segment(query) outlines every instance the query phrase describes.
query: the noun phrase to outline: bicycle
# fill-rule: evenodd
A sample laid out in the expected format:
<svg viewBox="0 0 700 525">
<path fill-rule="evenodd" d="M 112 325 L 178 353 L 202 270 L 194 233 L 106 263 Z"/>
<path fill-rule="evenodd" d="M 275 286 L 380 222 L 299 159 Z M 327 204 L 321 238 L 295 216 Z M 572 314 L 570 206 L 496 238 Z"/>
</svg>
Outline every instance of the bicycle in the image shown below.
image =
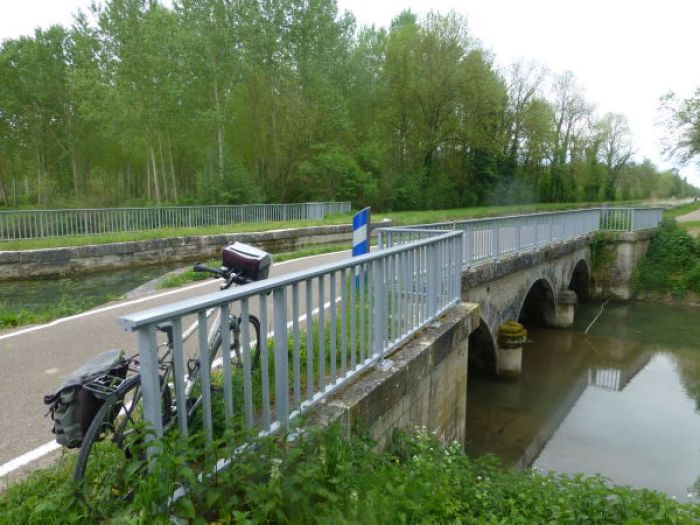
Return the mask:
<svg viewBox="0 0 700 525">
<path fill-rule="evenodd" d="M 131 459 L 136 451 L 142 448 L 141 379 L 139 358 L 137 354 L 115 364 L 108 370 L 81 384 L 80 388 L 92 395 L 99 407 L 84 433 L 74 471 L 73 479 L 82 485 L 94 444 L 108 438 Z M 234 284 L 243 285 L 267 277 L 271 260 L 268 253 L 240 243 L 224 248 L 224 266 L 217 269 L 198 263 L 194 265 L 194 271 L 211 273 L 224 280 L 220 288 L 226 290 Z M 158 346 L 161 408 L 163 416 L 163 431 L 167 431 L 175 425 L 178 407 L 173 404 L 173 380 L 174 368 L 172 353 L 174 347 L 172 324 L 164 323 L 156 328 L 167 335 L 167 340 Z M 201 362 L 197 357 L 187 361 L 187 374 L 185 380 L 185 392 L 187 419 L 191 421 L 202 400 L 201 394 L 195 397 L 193 393 L 199 381 Z M 231 355 L 237 367 L 242 367 L 241 344 L 241 317 L 231 314 L 228 322 L 231 333 Z M 249 315 L 251 368 L 256 369 L 260 358 L 260 321 L 253 315 Z M 213 368 L 222 342 L 221 330 L 217 329 L 209 338 L 209 368 Z M 183 336 L 184 341 L 194 330 L 194 325 Z"/>
</svg>

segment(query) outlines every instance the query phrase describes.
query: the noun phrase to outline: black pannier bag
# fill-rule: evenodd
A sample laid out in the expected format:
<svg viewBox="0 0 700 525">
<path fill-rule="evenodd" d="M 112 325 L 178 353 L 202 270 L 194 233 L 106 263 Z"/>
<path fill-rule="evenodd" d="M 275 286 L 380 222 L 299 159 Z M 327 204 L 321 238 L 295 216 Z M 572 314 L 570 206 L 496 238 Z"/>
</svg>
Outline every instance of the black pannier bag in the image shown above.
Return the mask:
<svg viewBox="0 0 700 525">
<path fill-rule="evenodd" d="M 55 393 L 45 396 L 44 401 L 49 407 L 49 412 L 54 422 L 53 431 L 59 444 L 69 448 L 75 448 L 81 446 L 85 433 L 104 400 L 97 397 L 89 390 L 82 386 L 98 377 L 109 374 L 124 378 L 126 371 L 126 361 L 122 350 L 111 350 L 97 355 L 71 374 Z"/>
<path fill-rule="evenodd" d="M 251 281 L 256 281 L 265 279 L 269 276 L 269 271 L 272 261 L 270 254 L 264 251 L 240 242 L 235 243 L 224 247 L 222 253 L 223 265 Z"/>
</svg>

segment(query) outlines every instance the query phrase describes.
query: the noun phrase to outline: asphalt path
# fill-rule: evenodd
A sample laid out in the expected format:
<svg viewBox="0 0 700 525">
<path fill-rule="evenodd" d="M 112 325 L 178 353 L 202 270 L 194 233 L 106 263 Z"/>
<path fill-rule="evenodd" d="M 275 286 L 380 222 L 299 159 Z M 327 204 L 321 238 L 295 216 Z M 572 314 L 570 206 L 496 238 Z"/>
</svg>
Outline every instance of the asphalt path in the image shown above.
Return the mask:
<svg viewBox="0 0 700 525">
<path fill-rule="evenodd" d="M 138 299 L 116 301 L 84 313 L 40 325 L 0 333 L 0 479 L 30 461 L 34 461 L 57 449 L 51 429 L 52 424 L 46 413 L 43 396 L 54 391 L 61 383 L 64 377 L 95 355 L 109 349 L 120 348 L 129 356 L 137 351 L 137 343 L 135 334 L 121 330 L 116 319 L 124 315 L 213 292 L 218 290 L 218 279 L 184 286 L 178 289 L 155 293 Z M 351 252 L 343 251 L 273 264 L 271 275 L 280 275 L 347 258 Z"/>
<path fill-rule="evenodd" d="M 696 221 L 700 222 L 700 209 L 699 209 L 678 217 L 675 219 L 679 222 L 696 222 Z"/>
</svg>

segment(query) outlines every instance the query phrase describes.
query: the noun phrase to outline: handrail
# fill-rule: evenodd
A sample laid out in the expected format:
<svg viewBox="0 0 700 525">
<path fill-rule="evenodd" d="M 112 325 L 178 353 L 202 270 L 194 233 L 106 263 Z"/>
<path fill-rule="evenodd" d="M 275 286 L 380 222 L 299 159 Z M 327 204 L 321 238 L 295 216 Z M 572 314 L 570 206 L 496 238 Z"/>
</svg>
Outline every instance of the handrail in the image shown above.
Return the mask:
<svg viewBox="0 0 700 525">
<path fill-rule="evenodd" d="M 251 222 L 260 222 L 292 220 L 322 219 L 330 213 L 350 213 L 351 207 L 350 202 L 309 202 L 305 203 L 277 204 L 225 205 L 185 206 L 164 206 L 145 208 L 128 207 L 118 208 L 45 209 L 41 210 L 10 210 L 0 211 L 0 241 L 40 238 L 46 238 L 140 231 L 170 227 L 196 227 Z"/>
</svg>

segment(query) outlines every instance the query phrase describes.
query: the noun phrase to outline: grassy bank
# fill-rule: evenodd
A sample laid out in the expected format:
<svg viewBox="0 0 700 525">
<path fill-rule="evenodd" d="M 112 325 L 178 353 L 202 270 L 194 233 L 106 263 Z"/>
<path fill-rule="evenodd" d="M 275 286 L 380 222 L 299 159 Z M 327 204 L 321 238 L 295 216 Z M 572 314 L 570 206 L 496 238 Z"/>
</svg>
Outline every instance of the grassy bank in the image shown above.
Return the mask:
<svg viewBox="0 0 700 525">
<path fill-rule="evenodd" d="M 9 523 L 68 523 L 91 522 L 130 523 L 168 523 L 168 513 L 188 523 L 528 523 L 688 523 L 700 521 L 700 506 L 681 504 L 658 492 L 613 486 L 601 477 L 543 475 L 535 472 L 503 469 L 493 457 L 470 459 L 456 445 L 445 447 L 423 432 L 411 435 L 396 433 L 389 451 L 375 452 L 373 442 L 359 438 L 347 438 L 334 428 L 307 434 L 290 447 L 286 440 L 267 439 L 239 454 L 229 467 L 204 483 L 195 483 L 192 465 L 201 460 L 181 443 L 171 444 L 172 450 L 161 458 L 157 474 L 136 477 L 127 469 L 115 470 L 102 479 L 94 500 L 86 502 L 74 497 L 73 487 L 68 481 L 72 458 L 67 456 L 59 466 L 39 472 L 0 495 L 0 514 Z M 158 509 L 180 482 L 191 480 L 185 496 L 169 509 Z M 136 489 L 132 498 L 125 502 L 121 497 L 131 487 Z M 233 438 L 226 448 L 229 452 L 238 443 Z M 220 458 L 225 449 L 218 448 L 217 454 Z"/>
<path fill-rule="evenodd" d="M 0 242 L 0 251 L 40 249 L 114 243 L 175 237 L 269 231 L 279 229 L 338 224 L 350 224 L 352 215 L 332 215 L 323 220 L 311 221 L 295 221 L 260 223 L 250 223 L 192 228 L 175 228 L 124 233 L 74 237 L 67 237 Z M 560 203 L 556 204 L 541 204 L 489 207 L 479 207 L 459 209 L 377 213 L 373 213 L 373 220 L 378 221 L 385 217 L 393 220 L 396 225 L 403 225 L 436 222 L 543 211 L 555 211 L 596 206 L 600 203 Z"/>
<path fill-rule="evenodd" d="M 679 225 L 674 219 L 665 218 L 657 234 L 651 241 L 646 255 L 635 271 L 634 281 L 637 291 L 643 294 L 670 294 L 677 298 L 683 298 L 687 292 L 700 293 L 700 239 L 694 239 L 685 228 Z"/>
</svg>

